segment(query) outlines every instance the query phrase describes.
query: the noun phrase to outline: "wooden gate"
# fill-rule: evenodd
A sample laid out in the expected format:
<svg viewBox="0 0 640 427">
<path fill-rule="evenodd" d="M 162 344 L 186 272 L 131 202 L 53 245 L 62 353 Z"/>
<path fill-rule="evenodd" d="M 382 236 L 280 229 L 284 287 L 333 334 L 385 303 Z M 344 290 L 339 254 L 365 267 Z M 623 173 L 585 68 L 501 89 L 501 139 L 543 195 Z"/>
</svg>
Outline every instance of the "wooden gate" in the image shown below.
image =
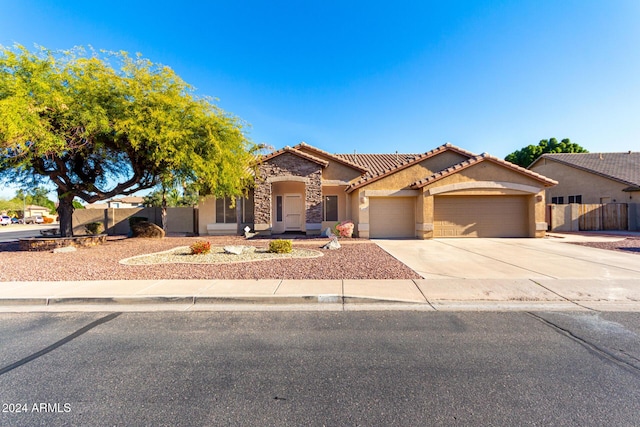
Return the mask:
<svg viewBox="0 0 640 427">
<path fill-rule="evenodd" d="M 583 204 L 579 205 L 579 231 L 616 230 L 628 230 L 628 213 L 627 204 L 623 203 L 610 203 L 608 204 Z"/>
</svg>

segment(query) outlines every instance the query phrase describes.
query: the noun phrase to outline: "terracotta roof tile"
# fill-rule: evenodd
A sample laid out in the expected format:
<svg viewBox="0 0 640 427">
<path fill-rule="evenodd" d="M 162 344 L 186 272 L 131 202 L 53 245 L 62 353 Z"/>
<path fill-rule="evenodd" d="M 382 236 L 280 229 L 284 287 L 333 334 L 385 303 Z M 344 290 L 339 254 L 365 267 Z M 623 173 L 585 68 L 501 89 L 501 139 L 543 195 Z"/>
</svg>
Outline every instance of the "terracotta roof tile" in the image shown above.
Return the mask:
<svg viewBox="0 0 640 427">
<path fill-rule="evenodd" d="M 441 171 L 435 173 L 410 185 L 410 188 L 414 189 L 418 189 L 438 180 L 478 163 L 485 161 L 489 161 L 506 167 L 513 170 L 517 171 L 541 182 L 546 186 L 552 186 L 557 184 L 558 182 L 542 175 L 496 157 L 484 153 L 481 155 L 475 156 Z"/>
<path fill-rule="evenodd" d="M 334 160 L 345 165 L 360 171 L 363 173 L 371 172 L 369 168 L 360 163 L 354 162 L 347 158 L 342 155 L 336 154 L 332 154 L 326 151 L 319 149 L 308 144 L 304 142 L 302 142 L 292 148 L 296 149 L 303 148 Z"/>
<path fill-rule="evenodd" d="M 589 172 L 629 185 L 632 189 L 640 189 L 640 152 L 630 152 L 619 153 L 552 153 L 544 154 L 534 161 L 529 167 L 530 168 L 536 164 L 541 159 L 547 159 Z"/>
<path fill-rule="evenodd" d="M 422 154 L 395 155 L 391 154 L 379 155 L 361 155 L 364 156 L 395 156 L 395 161 L 388 157 L 375 159 L 380 161 L 377 168 L 372 168 L 372 173 L 366 175 L 359 180 L 353 183 L 346 189 L 348 193 L 364 185 L 382 178 L 426 159 L 444 151 L 450 150 L 469 157 L 476 156 L 472 153 L 448 143 L 447 143 Z M 365 158 L 365 161 L 374 159 Z M 352 156 L 358 156 L 357 154 Z"/>
<path fill-rule="evenodd" d="M 328 166 L 328 161 L 321 159 L 288 146 L 287 146 L 282 149 L 273 152 L 261 158 L 261 162 L 266 161 L 281 155 L 285 153 L 289 153 L 313 162 L 319 164 L 324 167 Z"/>
</svg>

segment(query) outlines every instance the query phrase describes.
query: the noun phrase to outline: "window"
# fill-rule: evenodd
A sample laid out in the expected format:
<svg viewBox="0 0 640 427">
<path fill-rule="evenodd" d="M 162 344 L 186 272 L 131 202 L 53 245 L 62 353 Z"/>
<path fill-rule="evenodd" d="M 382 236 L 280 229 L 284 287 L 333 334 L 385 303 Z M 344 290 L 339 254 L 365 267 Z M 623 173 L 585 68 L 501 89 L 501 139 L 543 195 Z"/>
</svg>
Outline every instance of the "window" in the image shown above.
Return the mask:
<svg viewBox="0 0 640 427">
<path fill-rule="evenodd" d="M 564 197 L 562 196 L 558 197 L 552 197 L 552 204 L 564 204 Z"/>
<path fill-rule="evenodd" d="M 324 197 L 324 221 L 338 221 L 338 195 L 328 195 Z"/>
<path fill-rule="evenodd" d="M 231 206 L 233 199 L 226 197 L 222 198 L 216 199 L 216 223 L 228 223 L 226 224 L 236 223 L 236 208 Z"/>
<path fill-rule="evenodd" d="M 276 196 L 276 221 L 278 222 L 282 222 L 283 214 L 283 197 L 281 196 Z"/>
<path fill-rule="evenodd" d="M 580 195 L 576 195 L 574 196 L 568 196 L 568 203 L 571 204 L 573 203 L 580 204 L 582 203 L 582 196 Z"/>
<path fill-rule="evenodd" d="M 242 223 L 254 223 L 254 206 L 253 197 L 249 196 L 250 197 L 240 199 L 242 214 Z"/>
</svg>

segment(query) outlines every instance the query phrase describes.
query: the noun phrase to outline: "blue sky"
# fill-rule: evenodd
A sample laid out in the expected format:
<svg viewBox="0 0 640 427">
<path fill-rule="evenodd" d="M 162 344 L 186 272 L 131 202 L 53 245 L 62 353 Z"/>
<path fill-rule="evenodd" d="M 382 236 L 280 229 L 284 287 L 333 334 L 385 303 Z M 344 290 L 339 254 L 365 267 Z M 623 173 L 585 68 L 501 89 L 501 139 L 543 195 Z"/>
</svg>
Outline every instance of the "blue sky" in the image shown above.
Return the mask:
<svg viewBox="0 0 640 427">
<path fill-rule="evenodd" d="M 423 152 L 448 142 L 477 153 L 487 152 L 500 157 L 522 147 L 550 137 L 568 138 L 593 152 L 640 150 L 640 6 L 639 0 L 393 1 L 188 1 L 72 1 L 0 0 L 0 44 L 65 49 L 78 45 L 140 53 L 151 60 L 170 66 L 201 95 L 217 97 L 219 106 L 251 124 L 248 135 L 253 141 L 279 148 L 303 141 L 334 153 Z M 0 197 L 12 196 L 0 191 Z"/>
</svg>

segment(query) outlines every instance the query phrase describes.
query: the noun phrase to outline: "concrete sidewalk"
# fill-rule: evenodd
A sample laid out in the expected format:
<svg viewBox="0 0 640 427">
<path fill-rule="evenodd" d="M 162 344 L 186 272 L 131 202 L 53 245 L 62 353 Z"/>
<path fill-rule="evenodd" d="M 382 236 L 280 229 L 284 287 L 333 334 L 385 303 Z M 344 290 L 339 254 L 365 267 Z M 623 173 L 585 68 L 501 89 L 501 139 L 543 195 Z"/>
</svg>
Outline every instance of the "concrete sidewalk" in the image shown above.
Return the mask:
<svg viewBox="0 0 640 427">
<path fill-rule="evenodd" d="M 150 311 L 313 310 L 331 310 L 335 311 L 395 309 L 410 310 L 486 310 L 495 311 L 518 310 L 586 310 L 609 311 L 640 311 L 640 287 L 637 279 L 560 279 L 537 278 L 533 279 L 440 279 L 418 280 L 155 280 L 48 282 L 0 282 L 0 312 L 41 311 Z"/>
</svg>

